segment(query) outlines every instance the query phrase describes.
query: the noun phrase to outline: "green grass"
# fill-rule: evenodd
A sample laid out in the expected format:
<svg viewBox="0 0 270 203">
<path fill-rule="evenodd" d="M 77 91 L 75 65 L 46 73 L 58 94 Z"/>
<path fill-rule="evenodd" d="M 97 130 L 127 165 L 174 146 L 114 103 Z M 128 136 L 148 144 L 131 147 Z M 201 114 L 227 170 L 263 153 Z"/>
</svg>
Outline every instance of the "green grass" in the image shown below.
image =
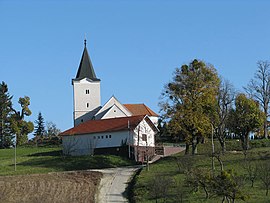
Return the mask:
<svg viewBox="0 0 270 203">
<path fill-rule="evenodd" d="M 180 185 L 184 182 L 185 176 L 182 172 L 179 171 L 176 160 L 178 159 L 184 162 L 187 162 L 187 158 L 183 152 L 174 156 L 164 158 L 150 165 L 150 171 L 148 171 L 144 168 L 140 174 L 135 179 L 135 184 L 133 190 L 134 198 L 136 202 L 145 203 L 156 202 L 150 193 L 152 185 L 154 179 L 161 180 L 161 177 L 168 177 L 172 182 L 167 186 L 162 186 L 168 188 L 167 198 L 166 202 L 181 202 L 175 198 L 182 192 L 184 193 L 183 202 L 197 203 L 206 202 L 212 203 L 221 202 L 221 198 L 215 198 L 205 199 L 204 191 L 201 189 L 197 192 L 190 192 L 190 189 L 186 187 L 177 187 L 174 183 L 180 183 Z M 244 175 L 246 172 L 243 167 L 245 162 L 243 153 L 233 151 L 235 152 L 228 152 L 224 155 L 221 158 L 223 162 L 225 171 L 231 169 L 239 175 Z M 252 189 L 250 181 L 246 180 L 243 189 L 245 193 L 250 197 L 246 202 L 253 203 L 265 203 L 270 202 L 270 196 L 267 197 L 260 181 L 256 180 L 253 188 Z M 270 152 L 269 141 L 262 141 L 262 145 L 257 140 L 255 143 L 251 143 L 252 149 L 249 151 L 247 156 L 249 160 L 253 161 L 259 164 L 270 160 Z M 188 159 L 193 161 L 193 168 L 200 168 L 211 170 L 211 159 L 209 155 L 211 148 L 210 142 L 205 144 L 201 144 L 198 148 L 198 154 L 194 156 L 189 156 Z M 229 150 L 239 149 L 240 143 L 238 142 L 228 142 L 227 146 Z M 219 174 L 220 170 L 219 162 L 215 161 L 216 174 Z M 216 150 L 219 150 L 218 143 L 215 142 Z M 163 199 L 159 199 L 158 202 L 163 202 Z M 236 200 L 236 202 L 244 202 L 241 200 Z"/>
<path fill-rule="evenodd" d="M 0 175 L 9 175 L 32 174 L 43 173 L 64 171 L 79 170 L 95 169 L 100 168 L 108 168 L 112 167 L 125 166 L 134 164 L 133 162 L 127 159 L 118 156 L 108 155 L 82 156 L 70 157 L 66 157 L 62 156 L 61 148 L 57 147 L 22 147 L 17 149 L 17 169 L 18 170 L 14 171 L 14 149 L 0 149 Z"/>
</svg>

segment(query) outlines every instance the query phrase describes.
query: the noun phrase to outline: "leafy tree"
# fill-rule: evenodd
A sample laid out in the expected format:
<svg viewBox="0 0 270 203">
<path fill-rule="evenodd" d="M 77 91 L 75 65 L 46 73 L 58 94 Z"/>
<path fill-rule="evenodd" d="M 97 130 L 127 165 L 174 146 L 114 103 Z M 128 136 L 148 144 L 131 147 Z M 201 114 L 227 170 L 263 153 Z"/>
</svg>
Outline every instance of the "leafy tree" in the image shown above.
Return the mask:
<svg viewBox="0 0 270 203">
<path fill-rule="evenodd" d="M 244 201 L 247 199 L 247 195 L 245 195 L 242 189 L 244 182 L 244 178 L 236 175 L 233 171 L 229 170 L 230 171 L 221 171 L 220 175 L 216 176 L 212 182 L 211 189 L 211 191 L 214 195 L 219 196 L 223 198 L 222 202 L 226 201 L 229 202 L 235 202 L 236 199 L 240 199 Z"/>
<path fill-rule="evenodd" d="M 205 193 L 205 197 L 207 200 L 210 196 L 210 190 L 212 182 L 212 178 L 213 178 L 210 171 L 208 170 L 196 168 L 187 172 L 186 175 L 185 182 L 193 192 L 197 192 L 201 187 L 204 191 Z"/>
<path fill-rule="evenodd" d="M 7 84 L 4 82 L 3 81 L 0 85 L 0 148 L 2 148 L 9 147 L 12 143 L 13 136 L 11 135 L 10 131 L 9 118 L 11 110 L 12 104 L 12 100 L 11 102 L 12 96 L 9 95 L 8 90 Z"/>
<path fill-rule="evenodd" d="M 245 94 L 238 94 L 236 98 L 235 105 L 235 109 L 231 110 L 229 118 L 230 124 L 229 124 L 231 131 L 238 135 L 240 137 L 242 145 L 244 152 L 249 149 L 249 134 L 259 128 L 263 123 L 264 115 L 261 111 L 259 107 L 259 104 L 252 99 L 251 98 L 247 98 Z"/>
<path fill-rule="evenodd" d="M 37 120 L 35 121 L 36 125 L 35 127 L 34 136 L 39 137 L 39 136 L 42 137 L 45 135 L 45 132 L 44 119 L 41 113 L 42 112 L 39 112 Z"/>
<path fill-rule="evenodd" d="M 20 145 L 26 143 L 28 139 L 27 135 L 33 131 L 34 130 L 34 126 L 32 122 L 30 121 L 25 121 L 24 118 L 25 116 L 29 116 L 31 115 L 31 111 L 29 108 L 30 102 L 30 98 L 26 96 L 22 98 L 19 98 L 19 103 L 21 107 L 21 111 L 16 111 L 16 110 L 12 108 L 13 113 L 12 114 L 10 119 L 11 125 L 11 129 L 13 134 L 16 134 L 17 145 Z"/>
<path fill-rule="evenodd" d="M 228 81 L 224 80 L 222 80 L 219 85 L 219 89 L 218 93 L 216 111 L 217 115 L 215 120 L 216 134 L 221 146 L 223 154 L 226 150 L 226 146 L 225 144 L 228 127 L 228 122 L 229 114 L 232 108 L 232 106 L 235 96 L 235 92 L 233 87 Z"/>
<path fill-rule="evenodd" d="M 258 64 L 258 68 L 256 74 L 255 72 L 254 80 L 253 78 L 245 89 L 248 94 L 252 96 L 255 100 L 259 102 L 263 110 L 264 114 L 263 132 L 264 138 L 268 139 L 268 123 L 267 119 L 269 115 L 269 111 L 270 93 L 270 62 L 268 61 L 260 61 L 256 64 Z"/>
<path fill-rule="evenodd" d="M 186 155 L 189 151 L 189 146 L 192 145 L 192 154 L 195 154 L 197 149 L 197 144 L 206 136 L 210 134 L 211 130 L 211 120 L 210 115 L 213 114 L 215 101 L 217 96 L 219 80 L 217 73 L 213 66 L 207 65 L 203 62 L 195 59 L 189 65 L 182 65 L 181 69 L 177 68 L 174 73 L 173 81 L 166 85 L 162 94 L 165 100 L 164 102 L 161 102 L 161 107 L 164 113 L 164 117 L 169 120 L 168 126 L 169 130 L 172 134 L 182 135 L 184 137 L 186 144 Z"/>
</svg>

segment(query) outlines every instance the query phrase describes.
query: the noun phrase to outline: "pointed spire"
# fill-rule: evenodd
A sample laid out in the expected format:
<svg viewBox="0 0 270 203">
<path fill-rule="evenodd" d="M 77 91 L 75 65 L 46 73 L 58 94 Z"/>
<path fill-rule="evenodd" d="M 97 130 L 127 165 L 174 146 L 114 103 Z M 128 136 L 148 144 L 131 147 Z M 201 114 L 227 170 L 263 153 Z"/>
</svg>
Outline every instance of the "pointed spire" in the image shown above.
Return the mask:
<svg viewBox="0 0 270 203">
<path fill-rule="evenodd" d="M 97 78 L 92 64 L 87 50 L 86 43 L 87 41 L 85 37 L 84 42 L 84 49 L 83 53 L 78 70 L 75 81 L 76 80 L 80 80 L 84 78 L 88 78 L 94 81 L 99 81 L 101 80 Z"/>
</svg>

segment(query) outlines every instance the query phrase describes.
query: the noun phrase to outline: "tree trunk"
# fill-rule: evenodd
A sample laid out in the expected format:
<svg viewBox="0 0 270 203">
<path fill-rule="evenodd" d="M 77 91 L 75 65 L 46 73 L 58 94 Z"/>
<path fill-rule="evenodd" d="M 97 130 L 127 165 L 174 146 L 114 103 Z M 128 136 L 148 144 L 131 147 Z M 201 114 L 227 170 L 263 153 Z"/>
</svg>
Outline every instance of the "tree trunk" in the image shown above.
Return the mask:
<svg viewBox="0 0 270 203">
<path fill-rule="evenodd" d="M 224 139 L 220 138 L 219 137 L 219 141 L 222 149 L 222 153 L 223 155 L 226 151 L 226 144 Z"/>
<path fill-rule="evenodd" d="M 197 153 L 197 145 L 198 143 L 197 136 L 194 136 L 192 142 L 192 155 L 198 154 Z"/>
<path fill-rule="evenodd" d="M 188 155 L 189 153 L 189 148 L 190 146 L 188 142 L 186 142 L 186 144 L 185 155 Z"/>
<path fill-rule="evenodd" d="M 268 125 L 267 118 L 266 116 L 264 123 L 264 138 L 267 139 L 268 139 Z"/>
<path fill-rule="evenodd" d="M 206 186 L 203 187 L 203 188 L 205 192 L 205 199 L 208 199 L 209 198 L 209 194 L 206 188 Z"/>
<path fill-rule="evenodd" d="M 250 148 L 249 143 L 249 134 L 248 132 L 245 136 L 245 142 L 246 150 L 248 150 Z"/>
</svg>

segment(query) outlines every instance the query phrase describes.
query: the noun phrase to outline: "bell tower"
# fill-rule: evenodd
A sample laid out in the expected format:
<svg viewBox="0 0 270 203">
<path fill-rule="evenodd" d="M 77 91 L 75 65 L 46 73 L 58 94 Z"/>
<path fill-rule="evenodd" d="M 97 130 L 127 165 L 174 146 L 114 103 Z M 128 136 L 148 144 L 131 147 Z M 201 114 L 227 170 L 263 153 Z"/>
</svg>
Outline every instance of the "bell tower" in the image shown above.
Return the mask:
<svg viewBox="0 0 270 203">
<path fill-rule="evenodd" d="M 73 119 L 74 117 L 74 127 L 88 120 L 91 120 L 97 112 L 101 107 L 100 88 L 100 79 L 97 78 L 92 64 L 87 50 L 86 43 L 86 38 L 84 41 L 84 48 L 82 56 L 78 70 L 75 79 L 72 79 L 73 90 L 74 104 Z"/>
</svg>

